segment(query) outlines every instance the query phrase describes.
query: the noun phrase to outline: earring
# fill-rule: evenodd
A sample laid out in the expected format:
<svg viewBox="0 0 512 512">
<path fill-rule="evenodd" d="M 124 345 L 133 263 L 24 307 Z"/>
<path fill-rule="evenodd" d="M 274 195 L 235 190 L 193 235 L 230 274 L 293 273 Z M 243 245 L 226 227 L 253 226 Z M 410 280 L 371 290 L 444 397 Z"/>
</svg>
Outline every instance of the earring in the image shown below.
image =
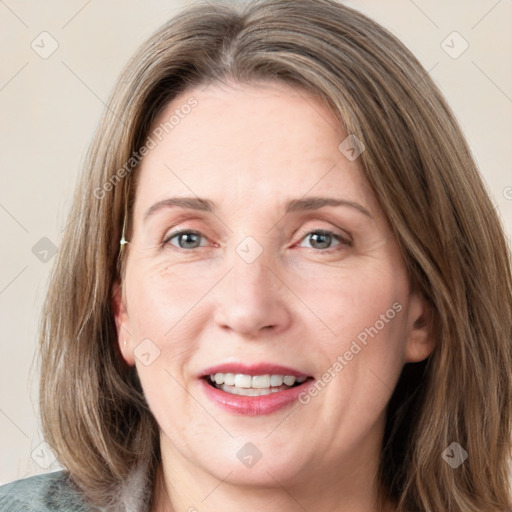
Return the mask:
<svg viewBox="0 0 512 512">
<path fill-rule="evenodd" d="M 126 244 L 128 243 L 128 242 L 125 237 L 126 224 L 127 218 L 127 206 L 125 203 L 125 208 L 123 222 L 122 235 L 120 240 L 120 244 L 121 248 Z"/>
<path fill-rule="evenodd" d="M 123 227 L 122 236 L 120 240 L 120 243 L 121 247 L 129 242 L 125 239 L 125 238 L 126 218 L 123 223 Z"/>
</svg>

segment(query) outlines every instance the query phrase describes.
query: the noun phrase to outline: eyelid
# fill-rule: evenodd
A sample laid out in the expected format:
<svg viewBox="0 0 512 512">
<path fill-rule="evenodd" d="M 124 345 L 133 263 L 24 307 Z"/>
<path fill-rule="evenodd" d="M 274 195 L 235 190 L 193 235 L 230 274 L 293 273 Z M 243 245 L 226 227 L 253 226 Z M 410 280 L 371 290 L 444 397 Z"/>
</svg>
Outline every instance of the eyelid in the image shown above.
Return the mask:
<svg viewBox="0 0 512 512">
<path fill-rule="evenodd" d="M 204 234 L 203 230 L 196 229 L 192 227 L 190 227 L 190 223 L 195 223 L 195 221 L 204 221 L 204 218 L 200 216 L 181 215 L 176 219 L 168 226 L 162 239 L 162 244 L 175 236 L 184 232 L 190 232 L 195 233 L 207 238 Z M 181 226 L 186 225 L 183 227 Z"/>
</svg>

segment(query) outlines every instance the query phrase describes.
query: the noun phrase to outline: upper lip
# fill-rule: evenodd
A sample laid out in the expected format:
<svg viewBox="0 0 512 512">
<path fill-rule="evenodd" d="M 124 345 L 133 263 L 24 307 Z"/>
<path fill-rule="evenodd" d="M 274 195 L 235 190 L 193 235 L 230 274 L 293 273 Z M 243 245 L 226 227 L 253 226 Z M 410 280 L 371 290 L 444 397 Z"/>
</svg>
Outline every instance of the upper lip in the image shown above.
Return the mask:
<svg viewBox="0 0 512 512">
<path fill-rule="evenodd" d="M 248 364 L 249 363 L 231 362 L 227 362 L 206 368 L 201 372 L 200 377 L 211 375 L 218 373 L 229 373 L 251 375 L 277 375 L 301 377 L 308 377 L 309 375 L 292 368 L 276 364 L 264 362 Z"/>
</svg>

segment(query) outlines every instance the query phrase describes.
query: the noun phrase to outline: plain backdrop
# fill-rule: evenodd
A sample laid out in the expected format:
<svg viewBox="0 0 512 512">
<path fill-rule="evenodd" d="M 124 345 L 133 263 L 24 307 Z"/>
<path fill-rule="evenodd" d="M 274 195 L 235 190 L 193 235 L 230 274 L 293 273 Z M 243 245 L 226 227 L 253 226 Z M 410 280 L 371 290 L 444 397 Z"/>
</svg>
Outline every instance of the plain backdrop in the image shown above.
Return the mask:
<svg viewBox="0 0 512 512">
<path fill-rule="evenodd" d="M 2 241 L 0 273 L 1 356 L 0 361 L 0 483 L 60 468 L 43 442 L 38 415 L 38 368 L 34 360 L 39 320 L 54 252 L 59 247 L 75 183 L 95 127 L 120 70 L 139 45 L 159 26 L 191 1 L 181 0 L 65 0 L 56 1 L 0 0 L 0 46 L 1 50 L 0 85 L 0 222 Z M 512 0 L 349 0 L 344 3 L 367 14 L 397 35 L 419 59 L 445 95 L 463 128 L 492 197 L 502 217 L 510 241 L 512 230 L 512 67 Z"/>
</svg>

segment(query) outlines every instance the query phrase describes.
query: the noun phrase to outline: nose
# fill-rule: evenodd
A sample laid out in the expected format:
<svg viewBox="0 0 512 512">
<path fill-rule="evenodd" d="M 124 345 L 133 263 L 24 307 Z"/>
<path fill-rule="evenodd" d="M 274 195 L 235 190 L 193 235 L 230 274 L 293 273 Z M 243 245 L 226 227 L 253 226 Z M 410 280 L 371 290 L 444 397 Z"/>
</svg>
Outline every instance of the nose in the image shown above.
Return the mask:
<svg viewBox="0 0 512 512">
<path fill-rule="evenodd" d="M 256 260 L 249 263 L 237 254 L 234 255 L 231 269 L 225 277 L 219 284 L 216 293 L 217 305 L 215 315 L 216 324 L 223 329 L 234 332 L 247 338 L 261 337 L 269 333 L 276 334 L 282 332 L 289 326 L 291 318 L 288 300 L 289 292 L 277 273 L 275 266 L 263 252 Z"/>
</svg>

